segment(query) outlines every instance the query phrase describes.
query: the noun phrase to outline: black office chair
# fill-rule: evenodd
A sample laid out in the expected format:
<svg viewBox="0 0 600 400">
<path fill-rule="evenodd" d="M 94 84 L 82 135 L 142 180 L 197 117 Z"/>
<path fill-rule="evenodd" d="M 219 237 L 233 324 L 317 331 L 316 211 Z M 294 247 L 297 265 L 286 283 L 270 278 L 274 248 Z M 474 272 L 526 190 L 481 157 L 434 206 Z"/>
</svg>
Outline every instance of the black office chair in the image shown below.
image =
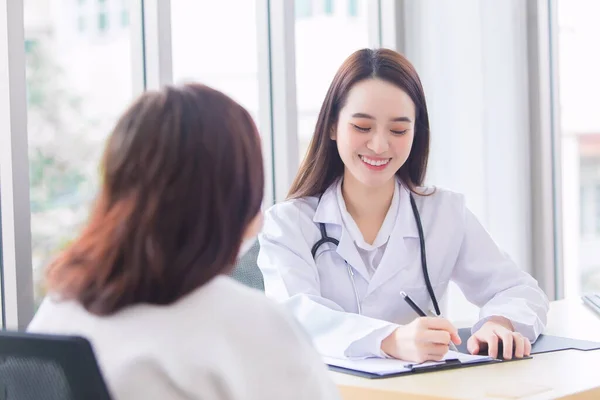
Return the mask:
<svg viewBox="0 0 600 400">
<path fill-rule="evenodd" d="M 257 264 L 257 259 L 260 248 L 258 240 L 257 239 L 252 248 L 243 256 L 239 260 L 230 275 L 232 278 L 245 285 L 259 290 L 264 291 L 264 282 L 262 274 Z"/>
<path fill-rule="evenodd" d="M 40 399 L 51 400 L 110 400 L 110 396 L 97 363 L 92 347 L 86 339 L 80 337 L 47 335 L 16 332 L 0 332 L 0 400 L 36 400 Z"/>
</svg>

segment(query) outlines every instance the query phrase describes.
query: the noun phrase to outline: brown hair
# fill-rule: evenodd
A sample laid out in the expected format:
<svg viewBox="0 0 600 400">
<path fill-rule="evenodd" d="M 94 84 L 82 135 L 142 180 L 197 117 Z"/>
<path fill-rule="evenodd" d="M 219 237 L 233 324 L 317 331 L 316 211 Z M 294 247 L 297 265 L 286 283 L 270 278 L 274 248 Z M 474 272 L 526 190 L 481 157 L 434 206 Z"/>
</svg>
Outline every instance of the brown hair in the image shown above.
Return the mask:
<svg viewBox="0 0 600 400">
<path fill-rule="evenodd" d="M 403 55 L 388 49 L 363 49 L 357 51 L 348 57 L 338 70 L 329 88 L 319 114 L 314 133 L 307 152 L 288 194 L 288 198 L 296 198 L 321 195 L 337 178 L 343 175 L 344 165 L 339 155 L 335 142 L 330 139 L 330 133 L 336 129 L 340 111 L 344 106 L 349 92 L 355 84 L 364 80 L 377 78 L 395 85 L 407 93 L 414 103 L 416 116 L 414 141 L 408 159 L 396 173 L 413 193 L 423 182 L 426 172 L 429 150 L 429 121 L 424 92 L 418 74 L 410 62 Z"/>
<path fill-rule="evenodd" d="M 199 83 L 144 93 L 120 118 L 107 142 L 102 164 L 103 184 L 88 224 L 80 236 L 47 268 L 48 289 L 62 298 L 76 299 L 90 312 L 100 315 L 110 314 L 135 303 L 167 304 L 174 302 L 219 274 L 227 272 L 234 263 L 246 229 L 260 211 L 264 182 L 260 140 L 255 124 L 246 110 L 224 94 Z"/>
</svg>

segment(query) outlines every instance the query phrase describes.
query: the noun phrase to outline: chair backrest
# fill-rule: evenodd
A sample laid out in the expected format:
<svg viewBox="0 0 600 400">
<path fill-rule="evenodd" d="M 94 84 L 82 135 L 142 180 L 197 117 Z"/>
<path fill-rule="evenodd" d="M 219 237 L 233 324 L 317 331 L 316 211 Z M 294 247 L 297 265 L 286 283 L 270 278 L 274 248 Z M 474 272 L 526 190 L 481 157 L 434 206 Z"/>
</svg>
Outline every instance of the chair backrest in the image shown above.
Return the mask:
<svg viewBox="0 0 600 400">
<path fill-rule="evenodd" d="M 242 256 L 239 260 L 231 273 L 231 277 L 241 283 L 253 288 L 264 291 L 264 282 L 262 274 L 257 264 L 258 255 L 260 248 L 259 241 L 257 240 L 247 253 Z"/>
<path fill-rule="evenodd" d="M 36 334 L 19 332 L 0 332 L 0 400 L 32 400 L 36 399 L 57 400 L 110 400 L 110 396 L 95 357 L 92 347 L 86 339 L 80 337 Z"/>
</svg>

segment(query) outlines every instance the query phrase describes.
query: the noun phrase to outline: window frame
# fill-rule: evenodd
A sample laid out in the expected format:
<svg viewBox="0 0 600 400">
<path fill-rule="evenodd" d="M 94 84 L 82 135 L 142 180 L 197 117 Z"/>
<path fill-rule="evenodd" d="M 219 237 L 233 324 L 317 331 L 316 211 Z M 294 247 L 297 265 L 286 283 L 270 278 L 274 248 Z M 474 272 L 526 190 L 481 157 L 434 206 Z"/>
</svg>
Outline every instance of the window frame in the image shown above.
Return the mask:
<svg viewBox="0 0 600 400">
<path fill-rule="evenodd" d="M 533 274 L 540 286 L 551 300 L 563 298 L 565 293 L 563 246 L 562 202 L 561 198 L 562 180 L 560 173 L 561 157 L 559 109 L 558 101 L 557 52 L 557 29 L 556 0 L 536 0 L 527 3 L 528 21 L 528 51 L 530 122 L 531 195 L 532 239 L 532 262 Z"/>
<path fill-rule="evenodd" d="M 33 316 L 33 287 L 31 247 L 29 184 L 29 167 L 27 129 L 27 111 L 25 65 L 24 13 L 23 0 L 6 2 L 5 7 L 0 7 L 0 25 L 2 29 L 0 40 L 0 81 L 3 88 L 0 95 L 0 119 L 2 126 L 0 130 L 0 180 L 2 187 L 0 191 L 0 205 L 2 236 L 2 297 L 2 328 L 7 329 L 24 329 Z"/>
</svg>

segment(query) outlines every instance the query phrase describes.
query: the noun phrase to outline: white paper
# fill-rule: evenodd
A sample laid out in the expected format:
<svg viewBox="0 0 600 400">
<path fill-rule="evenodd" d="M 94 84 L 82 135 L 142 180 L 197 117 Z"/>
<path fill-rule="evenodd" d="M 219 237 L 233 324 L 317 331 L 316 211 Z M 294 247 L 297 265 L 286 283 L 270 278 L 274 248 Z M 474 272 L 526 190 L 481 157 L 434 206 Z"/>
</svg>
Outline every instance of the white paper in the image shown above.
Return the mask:
<svg viewBox="0 0 600 400">
<path fill-rule="evenodd" d="M 396 359 L 373 358 L 361 359 L 340 359 L 328 357 L 323 357 L 326 364 L 333 366 L 380 375 L 386 375 L 404 372 L 408 372 L 412 370 L 429 366 L 444 364 L 446 360 L 458 359 L 463 364 L 469 364 L 489 361 L 493 359 L 488 356 L 484 356 L 465 354 L 452 351 L 449 351 L 444 357 L 443 361 L 430 361 L 418 364 Z"/>
</svg>

